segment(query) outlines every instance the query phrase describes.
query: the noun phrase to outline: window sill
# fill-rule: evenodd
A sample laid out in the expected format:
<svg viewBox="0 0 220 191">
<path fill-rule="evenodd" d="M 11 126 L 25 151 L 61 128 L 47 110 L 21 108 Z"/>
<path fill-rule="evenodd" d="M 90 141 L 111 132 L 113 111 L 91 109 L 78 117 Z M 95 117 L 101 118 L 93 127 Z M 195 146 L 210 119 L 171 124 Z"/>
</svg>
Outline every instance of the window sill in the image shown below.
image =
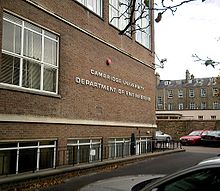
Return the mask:
<svg viewBox="0 0 220 191">
<path fill-rule="evenodd" d="M 28 89 L 14 86 L 10 85 L 8 85 L 0 84 L 0 89 L 2 89 L 12 91 L 16 91 L 26 93 L 39 95 L 53 97 L 57 98 L 61 98 L 61 96 L 59 94 L 47 92 L 43 92 L 38 90 Z"/>
</svg>

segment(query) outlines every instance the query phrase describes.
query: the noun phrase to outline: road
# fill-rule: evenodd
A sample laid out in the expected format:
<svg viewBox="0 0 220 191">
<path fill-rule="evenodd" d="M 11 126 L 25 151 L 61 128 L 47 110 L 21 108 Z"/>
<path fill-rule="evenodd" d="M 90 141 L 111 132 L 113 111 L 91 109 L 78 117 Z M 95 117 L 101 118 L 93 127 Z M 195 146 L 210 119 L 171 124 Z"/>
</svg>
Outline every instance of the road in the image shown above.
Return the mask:
<svg viewBox="0 0 220 191">
<path fill-rule="evenodd" d="M 169 174 L 188 167 L 192 166 L 200 161 L 220 154 L 220 148 L 199 147 L 195 147 L 185 146 L 184 148 L 186 152 L 175 153 L 152 158 L 137 162 L 109 171 L 105 172 L 94 173 L 87 175 L 73 178 L 66 180 L 64 184 L 56 185 L 41 191 L 62 191 L 66 190 L 71 191 L 79 191 L 83 187 L 94 182 L 102 180 L 107 180 L 113 177 L 117 177 L 123 179 L 123 177 L 133 175 L 131 176 L 142 175 L 168 174 Z"/>
</svg>

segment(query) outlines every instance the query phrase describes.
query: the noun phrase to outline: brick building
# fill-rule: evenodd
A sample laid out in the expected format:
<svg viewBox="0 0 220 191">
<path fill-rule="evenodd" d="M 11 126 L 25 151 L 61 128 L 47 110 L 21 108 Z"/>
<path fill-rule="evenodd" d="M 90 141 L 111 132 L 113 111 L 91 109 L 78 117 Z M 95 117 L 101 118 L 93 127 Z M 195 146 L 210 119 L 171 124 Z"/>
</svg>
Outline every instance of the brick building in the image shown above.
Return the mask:
<svg viewBox="0 0 220 191">
<path fill-rule="evenodd" d="M 141 148 L 146 147 L 146 141 L 156 127 L 155 116 L 155 100 L 154 45 L 153 24 L 144 31 L 138 31 L 132 34 L 119 35 L 119 29 L 126 25 L 127 20 L 113 18 L 122 13 L 123 9 L 116 0 L 106 1 L 101 0 L 93 1 L 67 0 L 60 1 L 56 0 L 2 0 L 0 3 L 1 7 L 0 42 L 2 49 L 0 69 L 0 175 L 11 174 L 18 174 L 22 172 L 37 171 L 63 165 L 69 165 L 100 161 L 104 158 L 113 159 L 123 154 L 132 155 L 130 148 L 132 137 Z M 145 26 L 153 19 L 150 12 L 149 20 L 142 20 L 139 24 Z M 145 152 L 137 148 L 136 152 Z"/>
<path fill-rule="evenodd" d="M 215 77 L 205 78 L 194 78 L 194 76 L 190 74 L 188 70 L 186 72 L 186 78 L 181 80 L 160 80 L 159 74 L 156 75 L 157 81 L 156 106 L 157 127 L 161 130 L 168 133 L 172 135 L 173 138 L 177 139 L 182 136 L 187 134 L 194 130 L 207 129 L 220 129 L 219 121 L 220 119 L 220 99 L 216 95 L 218 89 Z"/>
<path fill-rule="evenodd" d="M 179 111 L 179 113 L 190 116 L 197 111 L 202 115 L 200 111 L 205 111 L 212 110 L 215 112 L 220 109 L 220 102 L 219 97 L 216 96 L 218 89 L 216 82 L 214 77 L 206 78 L 194 78 L 194 76 L 190 74 L 188 70 L 186 72 L 186 78 L 182 80 L 159 80 L 159 74 L 157 74 L 157 81 L 156 110 L 160 113 L 159 111 L 165 111 L 169 113 L 173 113 L 173 111 Z M 217 112 L 215 115 L 219 117 Z M 211 118 L 216 119 L 214 116 Z M 207 119 L 207 115 L 206 116 Z"/>
</svg>

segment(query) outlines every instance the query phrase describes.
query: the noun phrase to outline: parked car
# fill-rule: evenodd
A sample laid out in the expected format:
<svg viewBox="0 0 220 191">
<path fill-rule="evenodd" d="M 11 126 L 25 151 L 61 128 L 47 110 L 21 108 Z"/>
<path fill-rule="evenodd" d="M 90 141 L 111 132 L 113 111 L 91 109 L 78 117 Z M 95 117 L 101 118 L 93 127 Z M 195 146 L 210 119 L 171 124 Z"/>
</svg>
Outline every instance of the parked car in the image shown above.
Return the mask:
<svg viewBox="0 0 220 191">
<path fill-rule="evenodd" d="M 146 181 L 139 183 L 132 187 L 131 191 L 204 191 L 208 190 L 213 191 L 219 191 L 220 189 L 220 157 L 214 157 L 216 158 L 211 158 L 203 161 L 192 167 L 175 173 L 161 178 L 150 179 Z"/>
<path fill-rule="evenodd" d="M 202 144 L 205 146 L 218 146 L 219 148 L 220 144 L 220 131 L 212 131 L 208 132 L 206 135 L 202 135 L 201 140 Z"/>
<path fill-rule="evenodd" d="M 205 135 L 211 130 L 196 130 L 194 131 L 193 131 L 189 134 L 186 136 L 184 136 L 180 137 L 180 143 L 183 145 L 197 145 L 201 144 L 201 136 Z"/>
<path fill-rule="evenodd" d="M 164 141 L 169 142 L 171 139 L 172 141 L 172 139 L 171 135 L 165 133 L 161 131 L 156 131 L 155 136 L 156 140 L 159 141 Z"/>
</svg>

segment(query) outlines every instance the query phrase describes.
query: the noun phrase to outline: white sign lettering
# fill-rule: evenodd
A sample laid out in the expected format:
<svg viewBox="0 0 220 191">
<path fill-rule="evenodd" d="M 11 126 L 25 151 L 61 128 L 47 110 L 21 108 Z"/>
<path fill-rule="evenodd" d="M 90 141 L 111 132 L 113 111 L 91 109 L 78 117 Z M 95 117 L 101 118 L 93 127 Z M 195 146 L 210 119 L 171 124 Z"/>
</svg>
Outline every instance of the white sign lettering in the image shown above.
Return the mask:
<svg viewBox="0 0 220 191">
<path fill-rule="evenodd" d="M 144 90 L 144 87 L 138 84 L 130 82 L 126 80 L 122 80 L 121 78 L 111 75 L 105 73 L 92 69 L 90 70 L 90 74 L 95 75 L 97 77 L 103 78 L 108 80 L 111 81 L 121 84 L 134 88 L 140 90 Z"/>
<path fill-rule="evenodd" d="M 120 95 L 124 95 L 128 97 L 131 97 L 146 101 L 150 101 L 151 100 L 150 97 L 139 94 L 122 89 L 118 89 L 115 87 L 109 86 L 105 84 L 100 83 L 95 81 L 93 81 L 86 79 L 81 78 L 77 76 L 76 78 L 75 76 L 75 81 L 78 85 L 79 84 L 83 85 L 88 86 L 110 92 L 119 94 Z"/>
</svg>

